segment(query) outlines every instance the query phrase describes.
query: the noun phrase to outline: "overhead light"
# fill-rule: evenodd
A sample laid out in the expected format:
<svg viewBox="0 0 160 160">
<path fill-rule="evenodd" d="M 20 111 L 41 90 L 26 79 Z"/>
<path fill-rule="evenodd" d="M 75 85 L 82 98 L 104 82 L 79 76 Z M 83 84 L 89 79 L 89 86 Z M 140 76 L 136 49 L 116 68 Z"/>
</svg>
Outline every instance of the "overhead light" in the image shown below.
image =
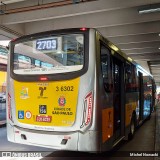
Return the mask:
<svg viewBox="0 0 160 160">
<path fill-rule="evenodd" d="M 160 50 L 160 46 L 158 49 Z"/>
<path fill-rule="evenodd" d="M 152 13 L 156 12 L 160 12 L 160 4 L 149 4 L 151 5 L 146 5 L 139 9 L 138 12 L 140 14 Z"/>
<path fill-rule="evenodd" d="M 130 57 L 126 58 L 131 62 L 133 61 Z"/>
</svg>

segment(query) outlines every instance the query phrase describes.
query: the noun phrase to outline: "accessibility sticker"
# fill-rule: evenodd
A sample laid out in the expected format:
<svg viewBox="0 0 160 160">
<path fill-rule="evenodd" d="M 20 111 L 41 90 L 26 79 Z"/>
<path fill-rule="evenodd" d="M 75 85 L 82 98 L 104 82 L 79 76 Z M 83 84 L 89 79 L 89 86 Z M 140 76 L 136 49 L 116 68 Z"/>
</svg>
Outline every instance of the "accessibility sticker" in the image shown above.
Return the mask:
<svg viewBox="0 0 160 160">
<path fill-rule="evenodd" d="M 18 119 L 24 119 L 24 111 L 20 110 L 18 112 Z"/>
</svg>

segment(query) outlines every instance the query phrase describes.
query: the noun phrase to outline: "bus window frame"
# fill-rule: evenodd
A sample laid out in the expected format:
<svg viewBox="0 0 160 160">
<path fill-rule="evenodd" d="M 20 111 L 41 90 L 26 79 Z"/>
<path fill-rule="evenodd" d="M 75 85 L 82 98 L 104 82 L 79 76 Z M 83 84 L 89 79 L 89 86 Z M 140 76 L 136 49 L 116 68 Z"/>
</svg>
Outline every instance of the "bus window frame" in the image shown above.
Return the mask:
<svg viewBox="0 0 160 160">
<path fill-rule="evenodd" d="M 60 80 L 66 80 L 75 78 L 79 77 L 87 72 L 89 63 L 89 29 L 84 30 L 86 31 L 81 31 L 81 30 L 77 28 L 75 29 L 70 29 L 55 31 L 48 31 L 34 34 L 21 37 L 14 40 L 10 42 L 10 77 L 15 80 L 25 82 L 34 82 L 41 81 L 40 78 L 41 77 L 46 77 L 47 79 L 47 81 Z M 14 66 L 14 48 L 16 44 L 32 40 L 45 37 L 61 35 L 65 35 L 67 34 L 83 34 L 84 36 L 84 62 L 83 67 L 81 70 L 77 71 L 64 73 L 50 74 L 33 75 L 29 75 L 27 74 L 21 75 L 15 74 L 13 70 Z"/>
<path fill-rule="evenodd" d="M 112 70 L 111 72 L 112 65 L 111 67 L 112 63 L 111 56 L 111 52 L 110 48 L 108 48 L 101 40 L 100 43 L 100 58 L 101 72 L 102 77 L 103 81 L 103 86 L 106 93 L 111 93 L 112 92 L 112 88 L 113 84 L 111 83 L 112 79 Z M 102 63 L 102 54 L 101 50 L 103 46 L 107 51 L 108 49 L 108 52 L 104 54 L 108 55 L 107 56 L 108 67 L 107 68 L 108 81 L 108 85 L 107 83 L 108 86 L 105 86 L 104 78 L 103 78 Z"/>
</svg>

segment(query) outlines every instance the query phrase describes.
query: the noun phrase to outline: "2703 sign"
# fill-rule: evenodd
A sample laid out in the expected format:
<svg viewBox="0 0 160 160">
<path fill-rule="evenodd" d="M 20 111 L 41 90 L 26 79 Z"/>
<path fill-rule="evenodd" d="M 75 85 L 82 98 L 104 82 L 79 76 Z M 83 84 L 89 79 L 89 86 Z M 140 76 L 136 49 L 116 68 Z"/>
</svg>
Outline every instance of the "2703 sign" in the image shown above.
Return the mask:
<svg viewBox="0 0 160 160">
<path fill-rule="evenodd" d="M 46 39 L 42 40 L 37 40 L 36 43 L 36 49 L 39 50 L 56 50 L 57 48 L 57 39 Z"/>
</svg>

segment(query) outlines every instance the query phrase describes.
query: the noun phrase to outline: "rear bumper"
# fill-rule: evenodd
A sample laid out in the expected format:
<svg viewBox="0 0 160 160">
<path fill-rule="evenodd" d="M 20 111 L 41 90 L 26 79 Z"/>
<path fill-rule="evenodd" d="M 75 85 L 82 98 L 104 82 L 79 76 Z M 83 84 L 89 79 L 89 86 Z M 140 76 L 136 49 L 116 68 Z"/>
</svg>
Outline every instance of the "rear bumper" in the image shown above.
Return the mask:
<svg viewBox="0 0 160 160">
<path fill-rule="evenodd" d="M 68 150 L 77 151 L 77 147 L 78 133 L 76 132 L 63 133 L 40 131 L 31 130 L 18 127 L 14 126 L 11 126 L 9 123 L 7 126 L 7 130 L 9 130 L 9 132 L 7 132 L 7 136 L 9 141 L 16 143 L 31 145 L 44 147 L 49 148 L 51 148 L 61 150 Z"/>
<path fill-rule="evenodd" d="M 26 144 L 31 145 L 38 146 L 60 150 L 82 151 L 87 152 L 99 152 L 100 146 L 99 148 L 98 139 L 98 132 L 94 131 L 87 131 L 86 133 L 82 133 L 78 131 L 72 132 L 57 132 L 39 131 L 26 129 L 14 126 L 12 126 L 9 124 L 7 124 L 7 136 L 8 140 L 15 143 Z M 24 137 L 25 135 L 25 139 Z"/>
</svg>

